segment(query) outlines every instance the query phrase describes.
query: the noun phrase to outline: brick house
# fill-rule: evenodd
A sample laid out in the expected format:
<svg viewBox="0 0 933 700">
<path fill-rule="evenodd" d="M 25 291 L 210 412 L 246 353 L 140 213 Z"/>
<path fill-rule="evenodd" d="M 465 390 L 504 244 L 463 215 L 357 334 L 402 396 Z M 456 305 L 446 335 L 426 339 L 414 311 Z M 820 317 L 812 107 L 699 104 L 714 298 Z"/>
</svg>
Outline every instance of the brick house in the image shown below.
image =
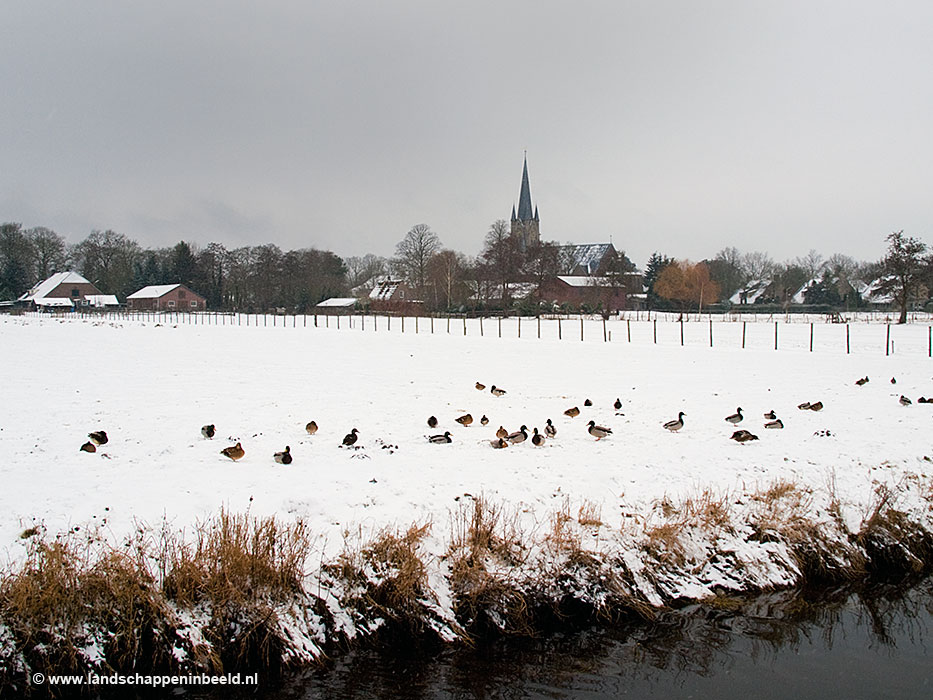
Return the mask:
<svg viewBox="0 0 933 700">
<path fill-rule="evenodd" d="M 18 303 L 31 307 L 60 307 L 77 308 L 90 306 L 91 302 L 88 297 L 101 296 L 101 292 L 96 286 L 75 271 L 66 271 L 54 274 L 34 287 L 18 299 Z"/>
<path fill-rule="evenodd" d="M 377 283 L 369 295 L 370 308 L 373 312 L 386 313 L 403 313 L 412 314 L 417 313 L 423 309 L 423 301 L 415 298 L 413 292 L 406 282 L 399 280 L 384 280 Z"/>
<path fill-rule="evenodd" d="M 170 284 L 168 285 L 151 285 L 143 288 L 127 297 L 127 309 L 132 310 L 169 311 L 206 311 L 206 299 L 182 284 Z"/>
<path fill-rule="evenodd" d="M 566 304 L 575 308 L 585 305 L 595 310 L 597 308 L 609 312 L 613 312 L 632 308 L 633 304 L 624 285 L 614 284 L 609 278 L 601 277 L 561 275 L 548 279 L 542 284 L 538 294 L 540 299 L 561 305 Z"/>
</svg>

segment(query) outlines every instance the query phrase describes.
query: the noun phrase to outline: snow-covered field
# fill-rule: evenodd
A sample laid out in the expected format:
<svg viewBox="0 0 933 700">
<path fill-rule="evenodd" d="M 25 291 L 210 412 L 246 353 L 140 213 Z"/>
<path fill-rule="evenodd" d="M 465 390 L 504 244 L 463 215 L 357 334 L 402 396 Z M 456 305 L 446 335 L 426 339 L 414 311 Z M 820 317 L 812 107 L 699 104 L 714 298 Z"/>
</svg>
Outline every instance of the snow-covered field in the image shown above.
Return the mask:
<svg viewBox="0 0 933 700">
<path fill-rule="evenodd" d="M 589 504 L 599 510 L 604 536 L 648 515 L 659 500 L 689 498 L 707 489 L 737 501 L 782 479 L 812 488 L 816 513 L 834 497 L 854 532 L 871 509 L 878 483 L 900 485 L 908 474 L 926 482 L 932 474 L 933 405 L 917 404 L 918 396 L 933 396 L 933 360 L 927 357 L 928 326 L 891 327 L 895 352 L 885 355 L 885 325 L 852 326 L 851 355 L 845 352 L 845 326 L 818 324 L 811 353 L 809 324 L 781 325 L 779 351 L 773 350 L 773 323 L 748 324 L 746 349 L 741 349 L 742 323 L 716 323 L 713 349 L 706 322 L 685 323 L 686 345 L 680 346 L 680 324 L 659 322 L 656 346 L 650 322 L 632 322 L 632 343 L 624 321 L 611 321 L 612 342 L 602 342 L 602 322 L 587 321 L 582 343 L 579 321 L 563 322 L 559 341 L 555 321 L 545 321 L 540 340 L 534 320 L 524 319 L 519 339 L 516 320 L 486 321 L 482 338 L 475 319 L 464 336 L 461 320 L 437 321 L 431 335 L 427 319 L 387 328 L 330 319 L 328 327 L 290 318 L 245 325 L 0 316 L 0 355 L 4 365 L 0 412 L 0 557 L 13 562 L 23 553 L 22 530 L 40 523 L 52 534 L 105 522 L 104 531 L 118 541 L 140 524 L 184 529 L 224 508 L 307 520 L 317 534 L 321 562 L 338 555 L 347 532 L 367 537 L 383 528 L 431 522 L 431 545 L 442 553 L 454 513 L 466 493 L 516 507 L 527 531 L 542 530 L 555 510 Z M 529 441 L 500 451 L 489 447 L 496 428 L 542 430 L 550 417 L 559 433 L 539 448 Z M 723 419 L 739 406 L 746 416 L 741 425 L 761 438 L 743 445 L 729 439 L 735 428 Z M 94 454 L 79 451 L 89 432 L 104 429 L 110 440 Z M 586 432 L 589 419 L 613 429 L 613 435 L 598 442 Z M 785 430 L 763 430 L 763 413 L 772 409 L 785 421 Z M 235 464 L 219 451 L 239 440 L 247 453 Z M 274 463 L 272 454 L 290 445 L 294 461 L 289 467 Z M 684 430 L 671 434 L 661 426 L 685 411 Z M 341 447 L 342 438 L 354 427 L 359 430 L 358 450 Z M 426 434 L 452 432 L 452 444 L 429 444 Z M 199 428 L 210 422 L 218 428 L 214 440 L 203 439 Z M 820 413 L 796 409 L 803 401 L 824 403 Z M 466 429 L 453 420 L 468 411 L 476 420 Z M 321 428 L 311 437 L 304 430 L 312 418 Z M 494 384 L 509 392 L 498 399 L 487 388 Z M 576 419 L 562 413 L 573 405 L 582 410 Z M 440 420 L 434 431 L 425 424 L 431 414 Z M 901 393 L 915 403 L 902 407 Z"/>
</svg>

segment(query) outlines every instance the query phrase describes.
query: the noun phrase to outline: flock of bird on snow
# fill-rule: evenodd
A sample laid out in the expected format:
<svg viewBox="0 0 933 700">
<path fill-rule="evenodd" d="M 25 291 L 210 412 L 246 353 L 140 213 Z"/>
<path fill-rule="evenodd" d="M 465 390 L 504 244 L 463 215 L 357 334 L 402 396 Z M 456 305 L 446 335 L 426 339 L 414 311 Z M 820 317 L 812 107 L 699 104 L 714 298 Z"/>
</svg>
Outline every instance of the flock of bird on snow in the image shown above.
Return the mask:
<svg viewBox="0 0 933 700">
<path fill-rule="evenodd" d="M 525 424 L 519 430 L 509 433 L 501 424 L 496 433 L 496 438 L 490 441 L 492 447 L 499 449 L 522 443 L 530 438 Z M 556 438 L 557 430 L 549 417 L 542 435 L 535 426 L 530 442 L 535 446 L 543 446 L 548 438 Z M 88 433 L 89 441 L 82 445 L 80 450 L 91 453 L 96 452 L 96 447 L 108 443 L 108 436 L 104 430 Z M 588 431 L 597 441 L 612 435 L 612 430 L 589 420 Z M 245 456 L 245 448 L 239 443 L 221 450 L 221 454 L 235 462 Z M 772 410 L 763 414 L 766 429 L 783 429 L 784 425 Z M 760 439 L 746 429 L 738 429 L 732 434 L 730 439 L 743 443 Z M 673 432 L 682 430 L 686 413 L 681 411 L 676 419 L 663 423 L 663 428 Z M 274 453 L 273 458 L 276 463 L 287 465 L 293 463 L 289 445 L 283 451 Z M 436 444 L 447 444 L 453 442 L 450 431 L 440 434 L 426 436 L 428 442 Z M 342 447 L 354 447 L 358 438 L 358 430 L 354 428 L 343 438 Z M 821 411 L 824 403 L 817 401 L 798 404 L 799 410 Z M 745 419 L 739 406 L 734 414 L 727 416 L 724 420 L 735 426 Z M 204 438 L 211 439 L 215 436 L 215 425 L 209 423 L 200 429 Z M 470 426 L 475 419 L 468 413 L 454 420 L 465 427 Z M 318 424 L 313 420 L 306 424 L 307 434 L 314 435 L 318 430 Z M 490 391 L 495 397 L 502 397 L 507 391 L 492 384 Z M 572 418 L 580 415 L 580 409 L 575 406 L 564 411 L 565 415 Z M 435 428 L 439 422 L 433 414 L 427 421 L 428 427 Z M 907 406 L 913 402 L 902 394 L 899 399 L 900 405 Z M 862 386 L 870 381 L 866 376 L 856 380 L 855 385 Z M 623 405 L 618 397 L 613 405 L 618 414 Z M 917 403 L 933 403 L 933 399 L 920 396 Z M 484 414 L 479 421 L 484 427 L 490 421 Z M 485 390 L 485 385 L 477 381 L 475 388 L 480 391 Z M 593 406 L 592 400 L 586 399 L 583 406 Z M 890 384 L 896 384 L 896 379 L 891 377 Z"/>
</svg>

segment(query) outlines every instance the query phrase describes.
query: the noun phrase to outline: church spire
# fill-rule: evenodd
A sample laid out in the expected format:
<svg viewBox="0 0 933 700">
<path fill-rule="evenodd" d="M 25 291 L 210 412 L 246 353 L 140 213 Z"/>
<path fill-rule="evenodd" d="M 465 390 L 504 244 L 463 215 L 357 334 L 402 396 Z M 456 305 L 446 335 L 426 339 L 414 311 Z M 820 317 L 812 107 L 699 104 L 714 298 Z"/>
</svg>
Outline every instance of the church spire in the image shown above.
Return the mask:
<svg viewBox="0 0 933 700">
<path fill-rule="evenodd" d="M 517 216 L 518 219 L 524 221 L 531 220 L 534 216 L 532 206 L 529 180 L 527 164 L 527 152 L 525 155 L 519 202 Z"/>
</svg>

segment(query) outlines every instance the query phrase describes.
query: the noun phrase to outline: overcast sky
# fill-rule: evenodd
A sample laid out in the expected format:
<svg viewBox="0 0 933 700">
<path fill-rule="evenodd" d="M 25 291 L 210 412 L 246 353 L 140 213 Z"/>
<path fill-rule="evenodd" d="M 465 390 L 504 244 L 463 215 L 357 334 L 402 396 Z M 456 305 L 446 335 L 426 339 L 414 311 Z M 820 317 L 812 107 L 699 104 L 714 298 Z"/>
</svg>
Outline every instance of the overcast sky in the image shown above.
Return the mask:
<svg viewBox="0 0 933 700">
<path fill-rule="evenodd" d="M 523 2 L 506 0 L 361 2 L 198 0 L 148 2 L 9 0 L 0 11 L 0 220 L 50 227 L 75 243 L 95 229 L 114 229 L 149 247 L 217 241 L 231 247 L 272 242 L 285 249 L 317 247 L 344 255 L 390 254 L 412 224 L 428 223 L 446 246 L 474 256 L 493 220 L 509 217 L 518 198 L 524 149 L 543 239 L 580 243 L 611 241 L 642 267 L 652 251 L 698 260 L 728 246 L 769 252 L 777 261 L 816 250 L 875 260 L 885 251 L 884 236 L 897 229 L 933 244 L 933 2 L 722 0 Z"/>
</svg>

